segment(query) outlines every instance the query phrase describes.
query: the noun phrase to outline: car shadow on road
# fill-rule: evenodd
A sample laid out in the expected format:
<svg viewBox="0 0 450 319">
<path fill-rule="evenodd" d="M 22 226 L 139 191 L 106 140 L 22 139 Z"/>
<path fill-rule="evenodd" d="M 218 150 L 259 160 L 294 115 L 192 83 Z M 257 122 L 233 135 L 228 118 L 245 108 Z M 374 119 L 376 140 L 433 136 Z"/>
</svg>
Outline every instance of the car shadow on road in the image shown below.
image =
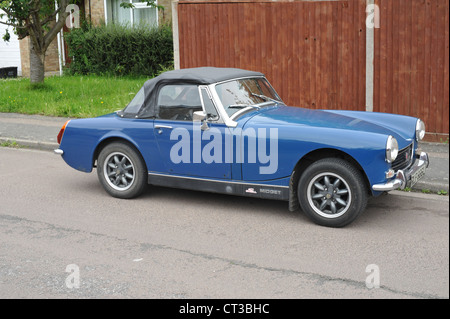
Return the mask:
<svg viewBox="0 0 450 319">
<path fill-rule="evenodd" d="M 201 205 L 202 207 L 209 206 L 213 209 L 220 207 L 225 207 L 229 210 L 245 212 L 256 212 L 263 215 L 275 215 L 286 217 L 307 219 L 300 210 L 293 212 L 288 211 L 288 201 L 283 201 L 263 199 L 232 195 L 222 194 L 191 190 L 179 189 L 149 185 L 143 194 L 138 198 L 144 200 L 149 200 L 156 199 L 171 202 L 178 201 L 195 207 Z"/>
<path fill-rule="evenodd" d="M 155 200 L 159 202 L 175 203 L 179 202 L 186 207 L 195 208 L 208 208 L 215 210 L 226 208 L 227 212 L 232 211 L 236 213 L 269 217 L 286 218 L 296 223 L 315 224 L 299 209 L 293 212 L 289 211 L 287 201 L 282 201 L 254 198 L 239 196 L 205 192 L 201 191 L 180 189 L 148 185 L 148 186 L 138 198 L 132 199 L 134 201 L 146 201 L 150 203 Z M 389 195 L 383 195 L 380 197 L 374 198 L 370 198 L 366 210 L 351 224 L 344 228 L 365 228 L 398 223 L 401 218 L 400 213 L 388 203 L 395 202 L 395 198 Z M 111 197 L 102 188 L 95 178 L 88 182 L 84 181 L 82 185 L 74 192 L 87 192 L 92 196 Z"/>
</svg>

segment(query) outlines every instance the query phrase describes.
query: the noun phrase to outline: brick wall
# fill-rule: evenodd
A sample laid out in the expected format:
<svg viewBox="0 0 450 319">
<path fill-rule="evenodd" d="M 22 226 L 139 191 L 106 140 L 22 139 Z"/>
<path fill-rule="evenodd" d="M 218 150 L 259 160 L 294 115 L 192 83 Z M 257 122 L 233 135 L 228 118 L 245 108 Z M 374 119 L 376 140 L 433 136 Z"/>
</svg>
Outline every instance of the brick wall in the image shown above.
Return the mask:
<svg viewBox="0 0 450 319">
<path fill-rule="evenodd" d="M 59 59 L 58 46 L 58 42 L 56 38 L 50 45 L 48 49 L 47 49 L 45 61 L 45 69 L 47 73 L 52 72 L 59 72 Z"/>
<path fill-rule="evenodd" d="M 94 25 L 98 25 L 105 22 L 104 0 L 86 0 L 84 1 L 85 11 L 85 17 L 88 22 L 90 18 L 92 20 L 91 21 Z"/>
<path fill-rule="evenodd" d="M 30 75 L 30 68 L 29 49 L 29 39 L 27 38 L 19 41 L 21 60 L 22 76 L 25 77 L 29 77 Z"/>
<path fill-rule="evenodd" d="M 170 23 L 172 19 L 172 4 L 171 6 L 172 0 L 159 0 L 158 3 L 158 4 L 163 6 L 164 8 L 164 10 L 159 12 L 159 23 L 161 24 L 166 23 Z"/>
</svg>

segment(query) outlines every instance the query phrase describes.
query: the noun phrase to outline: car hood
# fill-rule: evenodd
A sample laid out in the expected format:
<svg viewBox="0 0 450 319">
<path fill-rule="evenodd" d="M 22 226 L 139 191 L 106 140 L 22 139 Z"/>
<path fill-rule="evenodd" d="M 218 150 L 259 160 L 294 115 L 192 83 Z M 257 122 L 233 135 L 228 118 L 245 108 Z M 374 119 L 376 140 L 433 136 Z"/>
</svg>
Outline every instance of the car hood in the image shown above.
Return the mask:
<svg viewBox="0 0 450 319">
<path fill-rule="evenodd" d="M 397 139 L 400 148 L 405 147 L 411 143 L 415 136 L 415 129 L 417 118 L 399 115 L 383 113 L 354 111 L 316 110 L 302 108 L 298 107 L 280 106 L 270 108 L 262 109 L 253 116 L 245 125 L 260 124 L 266 124 L 284 126 L 306 126 L 324 128 L 329 128 L 386 135 L 391 135 Z"/>
</svg>

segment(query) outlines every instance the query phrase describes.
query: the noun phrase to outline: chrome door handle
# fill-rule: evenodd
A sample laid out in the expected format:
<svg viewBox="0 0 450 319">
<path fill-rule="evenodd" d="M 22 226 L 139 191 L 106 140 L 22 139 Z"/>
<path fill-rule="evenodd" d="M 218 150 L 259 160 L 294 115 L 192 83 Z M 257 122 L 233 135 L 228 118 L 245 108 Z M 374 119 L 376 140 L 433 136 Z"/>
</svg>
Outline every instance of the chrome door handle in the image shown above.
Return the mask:
<svg viewBox="0 0 450 319">
<path fill-rule="evenodd" d="M 158 134 L 162 134 L 163 133 L 163 129 L 173 129 L 172 126 L 162 125 L 156 125 L 155 124 L 154 129 L 158 129 Z"/>
<path fill-rule="evenodd" d="M 173 128 L 172 126 L 162 125 L 155 125 L 154 128 L 157 129 L 163 129 L 161 128 L 168 129 L 173 129 Z"/>
</svg>

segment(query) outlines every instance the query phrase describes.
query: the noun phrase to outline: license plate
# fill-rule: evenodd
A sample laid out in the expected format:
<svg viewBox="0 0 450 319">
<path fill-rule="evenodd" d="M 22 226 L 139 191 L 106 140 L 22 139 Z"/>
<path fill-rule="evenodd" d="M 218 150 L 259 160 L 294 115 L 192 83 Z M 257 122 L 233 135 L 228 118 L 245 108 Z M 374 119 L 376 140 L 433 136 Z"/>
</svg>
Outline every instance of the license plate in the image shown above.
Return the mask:
<svg viewBox="0 0 450 319">
<path fill-rule="evenodd" d="M 419 180 L 423 178 L 425 174 L 426 166 L 423 166 L 411 176 L 410 185 L 410 187 L 414 186 Z"/>
</svg>

